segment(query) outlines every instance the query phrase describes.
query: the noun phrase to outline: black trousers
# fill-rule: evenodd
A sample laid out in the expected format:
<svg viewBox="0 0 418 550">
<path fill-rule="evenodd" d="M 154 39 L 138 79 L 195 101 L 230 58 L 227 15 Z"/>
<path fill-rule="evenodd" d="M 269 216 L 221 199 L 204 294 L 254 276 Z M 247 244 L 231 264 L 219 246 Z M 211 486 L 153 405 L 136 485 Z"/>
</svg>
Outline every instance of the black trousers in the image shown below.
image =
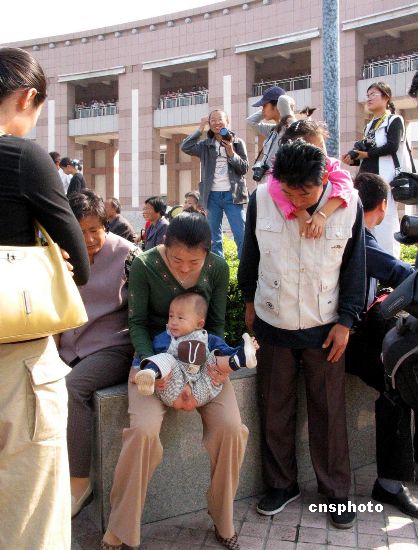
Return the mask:
<svg viewBox="0 0 418 550">
<path fill-rule="evenodd" d="M 267 485 L 271 488 L 287 488 L 297 481 L 296 446 L 296 421 L 298 364 L 302 360 L 306 389 L 309 439 L 311 458 L 317 479 L 319 493 L 331 497 L 347 497 L 350 487 L 350 467 L 346 425 L 344 384 L 345 378 L 344 359 L 332 364 L 326 360 L 329 350 L 317 349 L 294 350 L 271 345 L 261 340 L 258 352 L 257 381 L 262 431 L 262 452 L 263 472 Z"/>
<path fill-rule="evenodd" d="M 345 356 L 346 372 L 358 376 L 369 386 L 377 390 L 380 394 L 375 403 L 376 445 L 376 460 L 378 477 L 403 481 L 409 481 L 414 480 L 414 453 L 411 429 L 411 409 L 405 404 L 396 390 L 385 388 L 384 368 L 380 358 L 382 347 L 382 342 L 386 331 L 390 329 L 394 322 L 387 324 L 377 316 L 370 315 L 350 337 Z"/>
</svg>

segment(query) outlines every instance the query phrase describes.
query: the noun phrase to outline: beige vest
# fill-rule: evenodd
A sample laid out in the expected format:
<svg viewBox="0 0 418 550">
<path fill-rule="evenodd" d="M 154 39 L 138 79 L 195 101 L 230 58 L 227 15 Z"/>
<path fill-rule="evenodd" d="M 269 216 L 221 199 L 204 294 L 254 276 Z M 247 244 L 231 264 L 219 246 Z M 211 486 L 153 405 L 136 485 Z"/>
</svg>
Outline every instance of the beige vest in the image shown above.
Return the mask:
<svg viewBox="0 0 418 550">
<path fill-rule="evenodd" d="M 321 239 L 304 239 L 299 234 L 299 225 L 297 219 L 287 220 L 268 194 L 266 183 L 257 187 L 257 209 L 256 232 L 260 254 L 257 287 L 255 295 L 255 309 L 258 317 L 272 326 L 289 330 L 305 329 L 335 322 L 338 318 L 339 276 L 344 249 L 351 234 L 357 211 L 357 192 L 353 191 L 349 206 L 345 208 L 338 208 L 327 220 Z M 318 210 L 327 202 L 331 189 L 329 184 L 317 208 Z"/>
</svg>

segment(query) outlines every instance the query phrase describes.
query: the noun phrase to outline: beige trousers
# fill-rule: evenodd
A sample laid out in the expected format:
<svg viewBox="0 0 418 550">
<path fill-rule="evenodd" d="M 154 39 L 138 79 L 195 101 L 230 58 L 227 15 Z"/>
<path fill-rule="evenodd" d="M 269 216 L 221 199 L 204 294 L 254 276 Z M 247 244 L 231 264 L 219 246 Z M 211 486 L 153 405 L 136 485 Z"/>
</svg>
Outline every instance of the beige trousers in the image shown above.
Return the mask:
<svg viewBox="0 0 418 550">
<path fill-rule="evenodd" d="M 109 530 L 126 544 L 130 546 L 137 546 L 140 542 L 140 522 L 149 481 L 162 458 L 163 451 L 159 436 L 161 426 L 167 407 L 155 396 L 140 396 L 135 385 L 129 383 L 129 403 L 130 427 L 124 430 L 122 450 L 116 467 L 111 495 L 111 513 L 109 521 Z M 233 521 L 233 502 L 239 482 L 239 473 L 245 451 L 248 434 L 248 428 L 242 424 L 234 391 L 231 383 L 228 379 L 219 395 L 198 410 L 203 422 L 203 443 L 209 454 L 211 466 L 211 483 L 207 494 L 208 510 L 220 534 L 224 537 L 232 537 L 235 531 Z"/>
<path fill-rule="evenodd" d="M 53 338 L 45 338 L 29 342 L 0 345 L 0 550 L 69 550 L 71 546 L 71 503 L 66 438 L 67 412 L 67 394 L 64 377 L 71 370 L 59 359 Z"/>
</svg>

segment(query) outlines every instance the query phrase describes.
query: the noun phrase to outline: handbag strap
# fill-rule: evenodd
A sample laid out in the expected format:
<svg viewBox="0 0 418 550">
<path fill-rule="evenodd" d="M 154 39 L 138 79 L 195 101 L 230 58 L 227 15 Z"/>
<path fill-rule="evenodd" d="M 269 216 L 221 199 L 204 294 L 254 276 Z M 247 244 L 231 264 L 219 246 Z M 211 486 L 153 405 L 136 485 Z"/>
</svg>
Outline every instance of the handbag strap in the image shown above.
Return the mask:
<svg viewBox="0 0 418 550">
<path fill-rule="evenodd" d="M 36 236 L 35 234 L 37 244 L 40 245 L 39 232 L 43 234 L 48 244 L 48 246 L 52 246 L 55 244 L 53 240 L 49 234 L 43 226 L 36 220 L 34 220 L 35 230 Z"/>
<path fill-rule="evenodd" d="M 411 164 L 412 173 L 416 173 L 416 169 L 413 157 L 412 156 L 412 152 L 407 139 L 406 136 L 406 130 L 404 130 L 405 136 L 405 142 L 408 152 Z M 399 172 L 401 168 L 400 165 L 398 158 L 396 153 L 391 154 L 393 160 L 396 172 Z M 386 136 L 388 132 L 388 128 L 390 124 L 390 119 L 391 119 L 393 115 L 389 115 L 387 125 L 385 126 L 385 130 Z"/>
</svg>

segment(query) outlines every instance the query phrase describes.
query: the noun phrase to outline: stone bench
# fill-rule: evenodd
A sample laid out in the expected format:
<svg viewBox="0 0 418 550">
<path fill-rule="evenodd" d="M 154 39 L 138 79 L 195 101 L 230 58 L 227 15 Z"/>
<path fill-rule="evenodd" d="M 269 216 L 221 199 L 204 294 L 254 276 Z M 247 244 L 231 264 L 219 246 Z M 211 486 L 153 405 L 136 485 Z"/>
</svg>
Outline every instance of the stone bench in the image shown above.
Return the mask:
<svg viewBox="0 0 418 550">
<path fill-rule="evenodd" d="M 206 493 L 209 483 L 209 461 L 202 443 L 202 426 L 198 412 L 187 413 L 169 410 L 164 420 L 161 435 L 164 452 L 163 462 L 157 469 L 149 486 L 142 523 L 151 522 L 206 508 Z M 95 417 L 92 473 L 95 498 L 88 508 L 90 517 L 100 530 L 106 527 L 110 509 L 109 498 L 115 466 L 120 452 L 123 428 L 128 426 L 127 404 L 127 384 L 122 384 L 96 392 L 94 399 Z M 256 380 L 254 371 L 243 370 L 233 374 L 231 378 L 235 390 L 243 421 L 248 426 L 250 433 L 247 449 L 242 469 L 237 499 L 259 494 L 263 492 L 259 446 L 260 433 L 255 384 Z M 367 387 L 357 378 L 347 375 L 346 386 L 347 412 L 351 465 L 353 469 L 375 461 L 374 411 L 375 392 Z M 309 453 L 306 406 L 304 394 L 303 376 L 299 384 L 299 404 L 297 434 L 297 454 L 300 482 L 314 479 Z"/>
</svg>

